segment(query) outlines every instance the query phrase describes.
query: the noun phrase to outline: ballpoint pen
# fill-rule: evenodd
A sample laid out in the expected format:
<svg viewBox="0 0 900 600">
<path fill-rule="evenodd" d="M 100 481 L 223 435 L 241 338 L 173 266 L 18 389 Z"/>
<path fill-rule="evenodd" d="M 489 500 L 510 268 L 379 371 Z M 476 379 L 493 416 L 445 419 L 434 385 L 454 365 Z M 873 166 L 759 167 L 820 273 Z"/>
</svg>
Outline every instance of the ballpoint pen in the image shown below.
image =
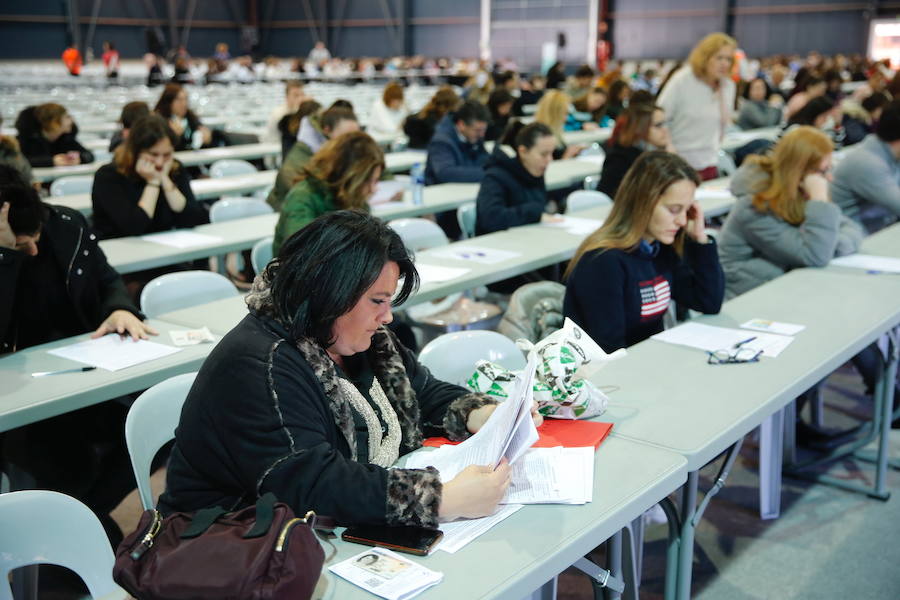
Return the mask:
<svg viewBox="0 0 900 600">
<path fill-rule="evenodd" d="M 65 369 L 53 371 L 36 372 L 32 373 L 32 377 L 41 377 L 45 376 L 69 373 L 86 372 L 95 370 L 98 367 L 92 366 L 86 366 L 77 368 Z"/>
</svg>

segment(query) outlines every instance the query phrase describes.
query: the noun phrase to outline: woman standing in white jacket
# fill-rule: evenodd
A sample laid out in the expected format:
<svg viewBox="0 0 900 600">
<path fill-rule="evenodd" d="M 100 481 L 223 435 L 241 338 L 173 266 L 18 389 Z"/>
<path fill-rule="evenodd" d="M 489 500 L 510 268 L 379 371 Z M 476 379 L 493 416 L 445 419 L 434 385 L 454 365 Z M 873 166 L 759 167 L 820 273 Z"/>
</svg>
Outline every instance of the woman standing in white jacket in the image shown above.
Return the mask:
<svg viewBox="0 0 900 600">
<path fill-rule="evenodd" d="M 722 33 L 712 33 L 699 42 L 689 55 L 687 64 L 672 76 L 659 95 L 657 104 L 664 110 L 669 120 L 669 128 L 676 151 L 706 180 L 717 177 L 717 158 L 726 127 L 731 123 L 735 96 L 735 83 L 729 78 L 737 45 L 733 38 Z"/>
</svg>

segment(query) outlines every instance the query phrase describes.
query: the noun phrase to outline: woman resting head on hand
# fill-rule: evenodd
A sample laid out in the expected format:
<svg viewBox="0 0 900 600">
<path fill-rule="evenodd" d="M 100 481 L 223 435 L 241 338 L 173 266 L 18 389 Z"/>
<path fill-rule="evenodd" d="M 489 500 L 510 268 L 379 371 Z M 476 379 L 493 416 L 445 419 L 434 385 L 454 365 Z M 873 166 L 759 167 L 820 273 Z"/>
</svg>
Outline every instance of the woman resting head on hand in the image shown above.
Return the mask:
<svg viewBox="0 0 900 600">
<path fill-rule="evenodd" d="M 400 456 L 421 447 L 424 435 L 443 435 L 461 441 L 479 429 L 497 405 L 490 398 L 435 379 L 386 327 L 392 320 L 392 306 L 404 302 L 416 288 L 419 276 L 400 237 L 381 221 L 356 211 L 342 210 L 326 214 L 291 236 L 257 280 L 247 299 L 251 313 L 220 341 L 202 366 L 184 406 L 167 475 L 167 489 L 159 502 L 163 511 L 249 505 L 260 495 L 270 491 L 300 514 L 310 509 L 336 518 L 341 523 L 436 526 L 439 520 L 491 515 L 510 482 L 509 466 L 471 466 L 443 485 L 436 469 L 388 469 Z"/>
</svg>

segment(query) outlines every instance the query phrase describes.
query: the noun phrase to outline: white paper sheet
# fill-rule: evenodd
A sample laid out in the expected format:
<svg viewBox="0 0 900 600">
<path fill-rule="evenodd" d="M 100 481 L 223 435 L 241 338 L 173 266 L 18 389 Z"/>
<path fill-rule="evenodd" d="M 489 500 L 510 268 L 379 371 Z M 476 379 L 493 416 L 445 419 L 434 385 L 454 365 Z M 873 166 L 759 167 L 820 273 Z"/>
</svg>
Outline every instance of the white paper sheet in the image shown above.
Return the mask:
<svg viewBox="0 0 900 600">
<path fill-rule="evenodd" d="M 376 190 L 368 200 L 369 206 L 374 206 L 390 202 L 394 196 L 400 193 L 402 198 L 402 193 L 408 188 L 408 184 L 400 181 L 390 180 L 385 181 L 379 181 L 376 186 Z"/>
<path fill-rule="evenodd" d="M 465 244 L 466 245 L 453 245 L 431 251 L 430 255 L 445 258 L 451 258 L 461 260 L 466 260 L 482 264 L 496 264 L 521 256 L 521 253 L 512 251 L 483 247 Z"/>
<path fill-rule="evenodd" d="M 854 254 L 833 259 L 829 265 L 844 267 L 863 269 L 886 273 L 900 273 L 900 259 L 882 256 L 859 254 Z"/>
<path fill-rule="evenodd" d="M 533 397 L 533 382 L 537 357 L 533 355 L 524 371 L 528 376 L 518 376 L 507 400 L 499 404 L 481 429 L 459 445 L 445 445 L 432 452 L 412 454 L 406 461 L 407 468 L 422 468 L 433 465 L 439 472 L 442 482 L 448 482 L 469 465 L 487 465 L 496 466 L 504 456 L 512 466 L 539 438 L 530 413 Z"/>
<path fill-rule="evenodd" d="M 741 328 L 768 333 L 772 333 L 781 335 L 792 336 L 805 329 L 805 325 L 786 323 L 756 318 L 748 321 L 740 325 Z"/>
<path fill-rule="evenodd" d="M 523 507 L 515 503 L 498 506 L 498 511 L 491 516 L 475 519 L 467 519 L 441 524 L 439 529 L 445 534 L 436 549 L 450 553 L 454 553 L 461 549 L 478 537 L 509 516 Z"/>
<path fill-rule="evenodd" d="M 204 246 L 213 244 L 222 240 L 220 237 L 197 233 L 189 230 L 176 230 L 172 231 L 164 232 L 140 236 L 145 241 L 182 249 L 199 246 Z"/>
<path fill-rule="evenodd" d="M 545 226 L 560 228 L 565 230 L 571 234 L 576 235 L 581 235 L 586 236 L 598 229 L 603 224 L 603 220 L 592 219 L 579 217 L 556 215 L 560 217 L 560 221 L 556 222 L 542 224 Z"/>
<path fill-rule="evenodd" d="M 471 269 L 456 267 L 448 267 L 422 263 L 417 263 L 416 266 L 421 284 L 434 283 L 439 283 L 452 280 L 468 273 Z"/>
<path fill-rule="evenodd" d="M 51 354 L 110 371 L 115 371 L 163 357 L 179 352 L 182 349 L 144 340 L 134 341 L 130 337 L 122 338 L 117 334 L 110 334 L 100 338 L 77 343 L 48 351 Z"/>
<path fill-rule="evenodd" d="M 794 339 L 790 337 L 760 332 L 752 333 L 738 329 L 724 328 L 689 322 L 652 336 L 656 340 L 669 343 L 697 348 L 711 352 L 732 349 L 741 342 L 740 347 L 750 349 L 763 351 L 763 356 L 776 358 Z"/>
<path fill-rule="evenodd" d="M 707 188 L 700 187 L 695 191 L 695 200 L 713 200 L 732 197 L 729 189 Z"/>
<path fill-rule="evenodd" d="M 414 597 L 426 589 L 440 582 L 443 578 L 443 574 L 429 569 L 394 552 L 383 548 L 373 547 L 362 552 L 329 568 L 333 573 L 370 592 L 388 600 L 404 600 Z"/>
<path fill-rule="evenodd" d="M 513 468 L 511 484 L 502 502 L 521 504 L 542 504 L 546 503 L 567 504 L 582 504 L 592 501 L 594 461 L 594 447 L 576 448 L 554 447 L 556 448 L 531 448 Z"/>
</svg>

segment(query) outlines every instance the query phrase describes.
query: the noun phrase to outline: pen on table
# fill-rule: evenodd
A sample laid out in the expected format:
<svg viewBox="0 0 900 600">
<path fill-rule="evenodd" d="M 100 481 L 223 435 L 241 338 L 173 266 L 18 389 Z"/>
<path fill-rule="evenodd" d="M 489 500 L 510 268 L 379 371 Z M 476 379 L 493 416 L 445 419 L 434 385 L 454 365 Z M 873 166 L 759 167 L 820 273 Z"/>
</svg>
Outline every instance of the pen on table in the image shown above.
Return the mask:
<svg viewBox="0 0 900 600">
<path fill-rule="evenodd" d="M 746 339 L 735 344 L 734 344 L 733 348 L 738 348 L 745 344 L 746 344 L 756 339 L 757 336 L 753 336 L 751 337 Z"/>
<path fill-rule="evenodd" d="M 54 371 L 37 372 L 31 373 L 32 377 L 38 377 L 61 374 L 69 373 L 86 372 L 95 370 L 98 367 L 92 366 L 88 366 L 84 367 L 58 370 Z"/>
</svg>

